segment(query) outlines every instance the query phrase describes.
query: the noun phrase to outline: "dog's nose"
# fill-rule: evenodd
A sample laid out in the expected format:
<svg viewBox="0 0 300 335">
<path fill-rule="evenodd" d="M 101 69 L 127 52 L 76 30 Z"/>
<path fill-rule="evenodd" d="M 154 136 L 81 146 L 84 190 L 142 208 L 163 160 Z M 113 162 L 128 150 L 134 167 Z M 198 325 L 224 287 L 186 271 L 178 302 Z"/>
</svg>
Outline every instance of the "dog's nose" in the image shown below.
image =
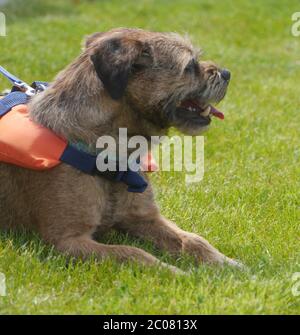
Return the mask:
<svg viewBox="0 0 300 335">
<path fill-rule="evenodd" d="M 231 74 L 229 70 L 225 69 L 224 68 L 221 72 L 221 76 L 224 80 L 229 81 L 231 76 Z"/>
</svg>

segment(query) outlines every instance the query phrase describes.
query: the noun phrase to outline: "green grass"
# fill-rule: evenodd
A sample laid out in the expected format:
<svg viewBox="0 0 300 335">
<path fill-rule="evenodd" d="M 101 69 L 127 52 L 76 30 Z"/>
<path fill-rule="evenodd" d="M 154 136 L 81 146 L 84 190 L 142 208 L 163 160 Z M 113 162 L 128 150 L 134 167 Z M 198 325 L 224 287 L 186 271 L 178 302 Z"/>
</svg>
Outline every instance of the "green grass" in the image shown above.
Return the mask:
<svg viewBox="0 0 300 335">
<path fill-rule="evenodd" d="M 162 213 L 179 224 L 182 228 L 200 233 L 227 255 L 240 259 L 250 270 L 243 272 L 227 268 L 219 269 L 201 266 L 188 277 L 175 277 L 167 272 L 130 265 L 120 266 L 110 261 L 98 265 L 94 260 L 86 263 L 67 263 L 65 258 L 45 246 L 37 236 L 18 234 L 0 234 L 0 271 L 7 276 L 7 297 L 0 297 L 0 314 L 18 313 L 79 313 L 154 313 L 231 314 L 253 313 L 300 314 L 300 298 L 292 295 L 292 274 L 300 271 L 299 186 L 299 135 L 300 123 L 299 112 L 300 39 L 290 35 L 292 13 L 300 10 L 299 0 L 235 1 L 231 0 L 139 1 L 80 1 L 78 5 L 70 1 L 29 1 L 10 5 L 3 10 L 7 15 L 8 36 L 0 39 L 0 64 L 29 82 L 35 79 L 49 80 L 79 53 L 82 37 L 86 34 L 119 26 L 139 27 L 153 30 L 189 33 L 193 41 L 205 49 L 204 58 L 212 59 L 232 70 L 232 80 L 228 94 L 220 108 L 227 113 L 225 122 L 215 120 L 205 139 L 205 176 L 201 183 L 188 187 L 184 183 L 184 175 L 177 173 L 172 174 L 160 173 L 152 176 Z M 152 245 L 146 245 L 123 236 L 112 235 L 106 238 L 107 242 L 132 244 L 140 246 L 164 259 L 170 260 L 167 255 L 157 254 Z M 189 260 L 183 259 L 174 263 L 184 268 L 189 268 Z M 0 89 L 7 87 L 7 82 L 0 78 Z"/>
</svg>

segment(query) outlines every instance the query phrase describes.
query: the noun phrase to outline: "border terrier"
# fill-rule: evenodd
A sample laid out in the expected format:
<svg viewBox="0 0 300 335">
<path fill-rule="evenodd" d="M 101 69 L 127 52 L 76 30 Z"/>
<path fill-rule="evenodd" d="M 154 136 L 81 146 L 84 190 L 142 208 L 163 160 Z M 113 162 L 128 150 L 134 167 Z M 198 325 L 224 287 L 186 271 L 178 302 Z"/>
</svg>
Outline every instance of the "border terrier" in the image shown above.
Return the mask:
<svg viewBox="0 0 300 335">
<path fill-rule="evenodd" d="M 107 32 L 95 33 L 87 38 L 81 54 L 59 74 L 47 89 L 33 97 L 29 104 L 30 115 L 33 120 L 70 141 L 82 141 L 93 147 L 101 135 L 118 136 L 119 127 L 127 128 L 128 137 L 138 135 L 146 137 L 165 135 L 170 127 L 174 127 L 187 134 L 198 134 L 209 126 L 211 119 L 211 103 L 218 103 L 225 95 L 231 73 L 210 62 L 198 61 L 199 53 L 188 40 L 174 33 L 150 32 L 138 29 L 115 29 Z M 110 245 L 99 243 L 95 237 L 103 234 L 112 229 L 152 242 L 158 248 L 178 257 L 181 253 L 191 255 L 198 263 L 225 264 L 240 266 L 238 262 L 225 256 L 200 236 L 183 230 L 160 214 L 150 184 L 144 193 L 128 193 L 126 185 L 98 177 L 85 174 L 65 164 L 46 171 L 35 171 L 0 163 L 0 227 L 5 230 L 20 227 L 36 230 L 44 241 L 66 255 L 85 259 L 92 255 L 101 261 L 111 256 L 119 261 L 136 261 L 146 265 L 161 265 L 176 272 L 177 268 L 164 263 L 142 249 L 125 245 Z"/>
</svg>

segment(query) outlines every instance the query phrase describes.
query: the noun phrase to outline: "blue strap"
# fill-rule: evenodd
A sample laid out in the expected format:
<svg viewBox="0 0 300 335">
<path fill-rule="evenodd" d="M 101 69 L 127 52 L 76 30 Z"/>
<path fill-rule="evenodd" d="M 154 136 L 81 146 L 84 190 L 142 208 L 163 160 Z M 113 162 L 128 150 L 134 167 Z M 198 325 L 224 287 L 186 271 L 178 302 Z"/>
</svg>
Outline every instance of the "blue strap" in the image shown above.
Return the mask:
<svg viewBox="0 0 300 335">
<path fill-rule="evenodd" d="M 136 172 L 129 170 L 127 171 L 118 171 L 116 177 L 115 181 L 120 181 L 128 185 L 128 191 L 131 192 L 140 193 L 144 192 L 148 185 L 148 184 L 144 178 L 137 172 Z"/>
<path fill-rule="evenodd" d="M 86 152 L 77 149 L 73 146 L 69 144 L 68 144 L 60 158 L 60 162 L 61 161 L 74 167 L 85 173 L 92 174 L 93 174 L 96 168 L 96 156 L 94 156 Z"/>
<path fill-rule="evenodd" d="M 137 172 L 131 171 L 129 168 L 128 171 L 106 171 L 102 172 L 97 169 L 96 164 L 97 156 L 88 153 L 84 151 L 79 150 L 72 145 L 68 144 L 61 157 L 60 156 L 60 161 L 72 166 L 81 171 L 88 174 L 101 176 L 112 181 L 117 181 L 125 183 L 128 187 L 128 191 L 131 192 L 141 193 L 144 192 L 148 185 L 145 179 Z"/>
<path fill-rule="evenodd" d="M 26 94 L 26 93 L 18 91 L 14 91 L 16 92 L 12 92 L 7 95 L 2 99 L 0 99 L 0 117 L 1 117 L 11 110 L 14 106 L 27 103 L 29 97 Z"/>
</svg>

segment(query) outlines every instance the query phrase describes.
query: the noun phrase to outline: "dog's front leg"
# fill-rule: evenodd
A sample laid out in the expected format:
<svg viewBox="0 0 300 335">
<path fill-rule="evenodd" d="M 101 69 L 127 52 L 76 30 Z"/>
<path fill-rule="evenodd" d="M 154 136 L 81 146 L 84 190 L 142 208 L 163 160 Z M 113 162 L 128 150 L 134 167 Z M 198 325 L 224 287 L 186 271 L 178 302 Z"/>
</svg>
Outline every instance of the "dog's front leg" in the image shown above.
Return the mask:
<svg viewBox="0 0 300 335">
<path fill-rule="evenodd" d="M 170 270 L 175 273 L 183 273 L 182 271 L 175 267 L 160 261 L 157 258 L 141 249 L 134 247 L 123 245 L 107 245 L 99 243 L 95 241 L 89 237 L 85 236 L 75 237 L 64 239 L 55 243 L 56 248 L 60 251 L 64 253 L 69 256 L 79 258 L 86 259 L 92 256 L 96 257 L 98 260 L 102 261 L 108 258 L 112 258 L 120 262 L 126 262 L 133 261 L 148 266 L 159 266 Z"/>
<path fill-rule="evenodd" d="M 206 240 L 202 237 L 196 234 L 184 231 L 177 226 L 172 222 L 159 215 L 155 218 L 146 220 L 142 220 L 135 223 L 123 223 L 116 226 L 117 229 L 136 237 L 152 241 L 157 248 L 168 252 L 175 256 L 179 256 L 181 253 L 193 256 L 197 262 L 202 263 L 221 264 L 227 264 L 240 267 L 240 264 L 234 260 L 227 257 L 220 252 L 215 248 Z"/>
</svg>

